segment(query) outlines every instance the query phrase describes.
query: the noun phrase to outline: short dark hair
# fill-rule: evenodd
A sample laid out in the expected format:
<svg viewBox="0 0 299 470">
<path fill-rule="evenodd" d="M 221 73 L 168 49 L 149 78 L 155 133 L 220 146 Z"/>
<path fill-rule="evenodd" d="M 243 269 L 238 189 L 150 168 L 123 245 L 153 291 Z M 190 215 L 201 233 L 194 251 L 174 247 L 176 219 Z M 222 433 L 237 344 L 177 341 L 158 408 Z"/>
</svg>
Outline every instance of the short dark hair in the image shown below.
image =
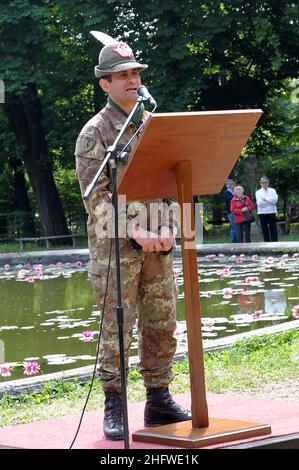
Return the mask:
<svg viewBox="0 0 299 470">
<path fill-rule="evenodd" d="M 109 75 L 107 75 L 100 78 L 107 80 L 110 84 L 112 80 L 112 77 L 110 73 Z"/>
</svg>

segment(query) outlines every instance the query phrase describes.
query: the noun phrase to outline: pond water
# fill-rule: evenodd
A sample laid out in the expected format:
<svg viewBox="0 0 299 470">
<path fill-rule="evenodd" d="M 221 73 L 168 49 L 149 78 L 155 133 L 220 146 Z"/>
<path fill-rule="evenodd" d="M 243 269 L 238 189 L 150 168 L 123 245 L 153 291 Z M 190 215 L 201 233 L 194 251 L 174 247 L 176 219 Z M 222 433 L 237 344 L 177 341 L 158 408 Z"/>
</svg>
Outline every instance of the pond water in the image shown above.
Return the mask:
<svg viewBox="0 0 299 470">
<path fill-rule="evenodd" d="M 0 267 L 0 362 L 10 366 L 10 375 L 2 374 L 1 381 L 24 378 L 23 362 L 38 362 L 42 374 L 93 364 L 95 358 L 96 342 L 82 342 L 83 331 L 92 331 L 96 341 L 100 316 L 98 308 L 95 304 L 85 268 L 81 262 L 43 266 L 26 264 L 11 268 L 7 265 Z M 295 255 L 277 258 L 211 255 L 199 260 L 200 296 L 203 338 L 208 339 L 218 338 L 299 318 L 299 255 Z M 184 298 L 181 259 L 174 259 L 174 265 L 179 291 L 177 310 L 178 316 L 176 336 L 178 343 L 178 351 L 186 349 L 187 345 L 184 315 Z M 137 355 L 137 335 L 135 331 L 131 354 Z"/>
</svg>

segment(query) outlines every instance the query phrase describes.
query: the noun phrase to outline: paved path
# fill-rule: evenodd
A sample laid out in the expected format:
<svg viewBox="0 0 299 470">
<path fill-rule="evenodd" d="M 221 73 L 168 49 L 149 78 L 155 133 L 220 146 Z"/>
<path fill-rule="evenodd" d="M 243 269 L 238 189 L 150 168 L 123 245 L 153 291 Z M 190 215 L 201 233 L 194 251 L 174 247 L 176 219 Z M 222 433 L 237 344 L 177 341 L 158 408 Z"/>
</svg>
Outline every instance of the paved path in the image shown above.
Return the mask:
<svg viewBox="0 0 299 470">
<path fill-rule="evenodd" d="M 295 402 L 234 395 L 208 393 L 207 399 L 210 418 L 218 418 L 226 420 L 238 420 L 270 425 L 273 431 L 268 437 L 281 436 L 299 432 L 298 418 L 299 414 L 299 404 Z M 60 418 L 0 428 L 0 445 L 4 447 L 11 447 L 27 449 L 68 449 L 75 434 L 79 421 L 79 416 L 68 416 Z M 123 449 L 125 444 L 121 441 L 112 442 L 105 439 L 102 432 L 103 410 L 86 413 L 77 439 L 73 449 Z M 128 404 L 129 424 L 130 434 L 143 428 L 143 420 L 144 402 Z M 168 448 L 167 445 L 150 444 L 130 441 L 130 449 L 159 449 Z M 186 408 L 190 410 L 190 393 L 185 393 L 175 397 L 176 401 Z M 231 442 L 209 446 L 207 448 L 229 446 Z"/>
<path fill-rule="evenodd" d="M 236 254 L 245 254 L 249 255 L 253 254 L 268 255 L 273 255 L 283 253 L 292 253 L 299 252 L 299 241 L 297 242 L 280 242 L 258 243 L 250 243 L 234 244 L 230 243 L 214 244 L 207 244 L 197 245 L 197 251 L 199 256 L 204 256 L 208 254 L 217 254 L 221 253 L 229 255 Z M 88 254 L 89 252 L 87 248 L 85 249 L 76 249 L 43 251 L 23 252 L 0 254 L 0 267 L 7 263 L 15 265 L 30 261 L 36 263 L 55 263 L 59 261 L 66 262 L 87 261 L 89 257 Z M 178 248 L 174 251 L 175 256 L 180 256 L 180 249 Z"/>
</svg>

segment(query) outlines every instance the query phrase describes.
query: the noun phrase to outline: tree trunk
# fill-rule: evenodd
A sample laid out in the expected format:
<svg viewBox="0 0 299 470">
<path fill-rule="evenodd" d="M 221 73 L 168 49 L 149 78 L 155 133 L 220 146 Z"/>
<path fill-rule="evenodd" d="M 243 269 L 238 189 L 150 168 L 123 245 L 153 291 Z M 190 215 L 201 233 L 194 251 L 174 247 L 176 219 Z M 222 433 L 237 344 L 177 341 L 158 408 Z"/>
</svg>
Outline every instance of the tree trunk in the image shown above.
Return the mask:
<svg viewBox="0 0 299 470">
<path fill-rule="evenodd" d="M 30 179 L 40 212 L 40 217 L 43 233 L 47 236 L 68 234 L 69 233 L 63 209 L 55 183 L 54 179 L 43 127 L 42 122 L 42 111 L 35 84 L 29 84 L 26 90 L 22 95 L 8 94 L 5 106 L 5 111 L 16 137 L 17 142 L 21 150 L 21 155 Z"/>
<path fill-rule="evenodd" d="M 22 161 L 18 158 L 14 157 L 10 157 L 10 165 L 13 171 L 14 177 L 15 201 L 15 210 L 16 210 L 22 213 L 21 217 L 20 230 L 19 236 L 35 236 L 35 229 L 33 219 L 34 216 L 31 209 L 29 200 L 27 190 L 24 172 L 23 165 Z"/>
</svg>

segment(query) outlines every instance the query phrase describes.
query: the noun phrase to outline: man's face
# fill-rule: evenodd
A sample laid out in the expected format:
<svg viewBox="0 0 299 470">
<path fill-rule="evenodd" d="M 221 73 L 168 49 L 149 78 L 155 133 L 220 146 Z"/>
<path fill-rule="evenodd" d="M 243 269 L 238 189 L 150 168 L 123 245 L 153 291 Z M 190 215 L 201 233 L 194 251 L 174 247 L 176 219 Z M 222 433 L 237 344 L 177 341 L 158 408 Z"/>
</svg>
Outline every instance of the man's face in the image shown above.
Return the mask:
<svg viewBox="0 0 299 470">
<path fill-rule="evenodd" d="M 138 98 L 137 90 L 141 84 L 141 80 L 140 76 L 139 71 L 134 69 L 129 70 L 120 72 L 116 72 L 111 74 L 111 82 L 104 79 L 100 79 L 100 84 L 103 89 L 111 98 L 117 104 L 122 107 L 126 107 L 135 103 Z"/>
<path fill-rule="evenodd" d="M 261 188 L 267 189 L 269 186 L 269 181 L 265 181 L 267 180 L 263 181 L 260 182 Z"/>
</svg>

